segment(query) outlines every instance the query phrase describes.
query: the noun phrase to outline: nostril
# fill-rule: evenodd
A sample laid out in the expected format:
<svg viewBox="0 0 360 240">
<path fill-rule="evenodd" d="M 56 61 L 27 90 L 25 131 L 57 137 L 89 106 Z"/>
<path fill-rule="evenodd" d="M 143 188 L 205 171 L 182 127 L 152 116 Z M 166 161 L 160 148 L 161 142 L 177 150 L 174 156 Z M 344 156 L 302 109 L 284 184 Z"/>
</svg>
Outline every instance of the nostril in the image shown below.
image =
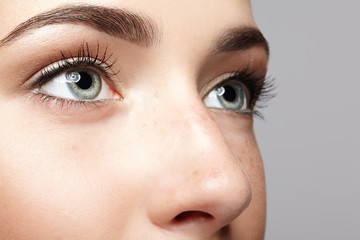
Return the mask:
<svg viewBox="0 0 360 240">
<path fill-rule="evenodd" d="M 206 220 L 210 220 L 214 218 L 212 215 L 205 212 L 199 211 L 186 211 L 179 214 L 173 219 L 173 223 L 177 224 L 181 224 L 195 222 L 201 222 Z"/>
</svg>

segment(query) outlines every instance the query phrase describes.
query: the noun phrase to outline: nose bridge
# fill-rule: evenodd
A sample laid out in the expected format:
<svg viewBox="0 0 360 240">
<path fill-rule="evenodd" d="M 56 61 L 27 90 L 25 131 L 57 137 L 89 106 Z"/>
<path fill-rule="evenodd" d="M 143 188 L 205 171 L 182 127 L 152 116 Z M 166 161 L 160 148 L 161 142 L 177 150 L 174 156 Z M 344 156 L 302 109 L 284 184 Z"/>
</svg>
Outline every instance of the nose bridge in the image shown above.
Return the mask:
<svg viewBox="0 0 360 240">
<path fill-rule="evenodd" d="M 183 97 L 164 97 L 164 99 L 172 99 L 168 102 L 162 103 L 162 107 L 158 108 L 166 111 L 156 113 L 161 122 L 158 126 L 167 131 L 157 131 L 162 135 L 158 138 L 166 137 L 164 143 L 166 147 L 166 154 L 169 154 L 168 159 L 175 159 L 180 158 L 183 159 L 175 162 L 178 164 L 186 165 L 187 160 L 191 162 L 194 168 L 198 165 L 207 172 L 204 167 L 205 163 L 210 163 L 214 161 L 218 163 L 217 165 L 208 165 L 209 168 L 220 169 L 223 161 L 220 159 L 226 159 L 233 164 L 239 164 L 233 157 L 230 150 L 227 145 L 220 129 L 201 100 L 196 91 L 192 91 L 188 89 L 184 89 L 182 95 L 180 87 L 176 89 L 177 94 L 166 93 L 169 95 Z"/>
<path fill-rule="evenodd" d="M 159 131 L 160 138 L 166 137 L 164 142 L 169 159 L 178 159 L 177 163 L 185 165 L 189 160 L 194 168 L 198 165 L 207 173 L 209 168 L 213 168 L 214 171 L 230 165 L 239 165 L 239 163 L 234 157 L 226 142 L 222 132 L 200 98 L 196 89 L 189 87 L 175 86 L 172 91 L 170 90 L 166 92 L 164 97 L 159 97 L 159 99 L 169 99 L 169 101 L 157 104 L 159 110 L 156 112 L 160 128 L 163 128 L 167 132 Z M 178 158 L 182 159 L 181 162 Z"/>
<path fill-rule="evenodd" d="M 161 155 L 159 171 L 152 183 L 157 190 L 149 199 L 148 206 L 150 219 L 157 225 L 166 228 L 184 229 L 188 231 L 194 230 L 196 225 L 197 231 L 214 231 L 230 222 L 240 214 L 247 206 L 251 197 L 251 189 L 248 179 L 239 162 L 234 156 L 226 143 L 221 131 L 196 93 L 189 91 L 179 94 L 182 89 L 177 88 L 177 95 L 181 95 L 187 99 L 173 99 L 168 103 L 162 103 L 163 109 L 167 109 L 163 114 L 162 119 L 167 119 L 161 126 L 168 130 L 164 134 L 164 144 Z"/>
</svg>

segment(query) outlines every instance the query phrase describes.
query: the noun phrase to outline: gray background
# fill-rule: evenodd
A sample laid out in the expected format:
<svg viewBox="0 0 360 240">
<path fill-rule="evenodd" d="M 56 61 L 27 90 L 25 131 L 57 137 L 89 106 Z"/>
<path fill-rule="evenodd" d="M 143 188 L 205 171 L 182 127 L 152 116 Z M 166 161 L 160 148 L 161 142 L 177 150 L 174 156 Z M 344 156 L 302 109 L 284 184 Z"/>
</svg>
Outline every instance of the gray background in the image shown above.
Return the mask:
<svg viewBox="0 0 360 240">
<path fill-rule="evenodd" d="M 271 45 L 271 53 L 269 74 L 276 77 L 278 95 L 263 112 L 266 121 L 256 120 L 255 127 L 263 157 L 267 176 L 268 204 L 267 240 L 295 240 L 314 239 L 319 240 L 360 239 L 360 187 L 360 159 L 359 155 L 360 143 L 359 137 L 360 133 L 360 79 L 359 75 L 360 55 L 360 0 L 252 0 L 253 10 L 258 24 Z"/>
</svg>

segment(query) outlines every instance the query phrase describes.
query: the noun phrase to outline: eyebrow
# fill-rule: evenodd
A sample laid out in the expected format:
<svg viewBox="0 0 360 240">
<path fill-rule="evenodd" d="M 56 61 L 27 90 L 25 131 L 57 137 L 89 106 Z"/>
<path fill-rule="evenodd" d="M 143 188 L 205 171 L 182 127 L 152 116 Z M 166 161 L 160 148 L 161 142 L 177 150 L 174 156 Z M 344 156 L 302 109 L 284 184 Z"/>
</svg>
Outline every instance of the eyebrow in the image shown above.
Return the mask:
<svg viewBox="0 0 360 240">
<path fill-rule="evenodd" d="M 68 5 L 45 12 L 35 16 L 20 24 L 3 39 L 0 40 L 0 47 L 9 44 L 22 36 L 29 31 L 50 25 L 71 23 L 74 24 L 82 24 L 88 26 L 106 34 L 132 42 L 142 46 L 148 47 L 158 44 L 161 39 L 159 28 L 150 18 L 139 14 L 122 9 L 104 7 L 100 6 L 86 5 Z M 263 47 L 267 55 L 269 55 L 269 47 L 266 40 L 260 31 L 252 27 L 245 28 L 241 27 L 226 31 L 220 35 L 215 43 L 214 53 L 242 50 L 248 49 L 255 46 L 259 46 Z"/>
<path fill-rule="evenodd" d="M 115 37 L 121 38 L 128 41 L 136 43 L 143 46 L 150 46 L 155 44 L 160 41 L 160 35 L 157 26 L 152 22 L 150 18 L 131 12 L 122 9 L 110 8 L 100 6 L 82 5 L 77 6 L 72 5 L 57 8 L 40 14 L 35 16 L 20 24 L 3 39 L 0 42 L 0 47 L 17 39 L 29 31 L 50 25 L 70 23 L 77 24 L 82 24 L 93 28 L 99 31 Z"/>
<path fill-rule="evenodd" d="M 267 41 L 263 35 L 258 29 L 251 27 L 243 28 L 237 28 L 226 31 L 221 35 L 219 37 L 216 43 L 215 49 L 215 53 L 241 50 L 245 50 L 255 46 L 259 46 L 263 48 L 269 57 L 269 45 Z"/>
</svg>

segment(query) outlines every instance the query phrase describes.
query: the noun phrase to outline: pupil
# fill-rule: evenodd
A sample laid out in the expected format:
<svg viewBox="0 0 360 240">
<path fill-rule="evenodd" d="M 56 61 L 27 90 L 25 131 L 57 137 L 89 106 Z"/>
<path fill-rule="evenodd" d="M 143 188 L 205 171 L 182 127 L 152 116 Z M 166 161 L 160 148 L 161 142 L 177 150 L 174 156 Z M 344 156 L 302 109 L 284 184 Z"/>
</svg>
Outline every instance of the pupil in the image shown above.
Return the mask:
<svg viewBox="0 0 360 240">
<path fill-rule="evenodd" d="M 76 83 L 78 87 L 85 90 L 85 89 L 89 89 L 92 86 L 93 82 L 91 75 L 85 72 L 79 72 L 80 76 L 81 76 L 80 80 Z"/>
<path fill-rule="evenodd" d="M 224 86 L 225 92 L 223 95 L 224 99 L 229 102 L 234 102 L 232 101 L 236 100 L 236 93 L 233 87 L 229 86 L 230 85 L 226 85 Z"/>
</svg>

